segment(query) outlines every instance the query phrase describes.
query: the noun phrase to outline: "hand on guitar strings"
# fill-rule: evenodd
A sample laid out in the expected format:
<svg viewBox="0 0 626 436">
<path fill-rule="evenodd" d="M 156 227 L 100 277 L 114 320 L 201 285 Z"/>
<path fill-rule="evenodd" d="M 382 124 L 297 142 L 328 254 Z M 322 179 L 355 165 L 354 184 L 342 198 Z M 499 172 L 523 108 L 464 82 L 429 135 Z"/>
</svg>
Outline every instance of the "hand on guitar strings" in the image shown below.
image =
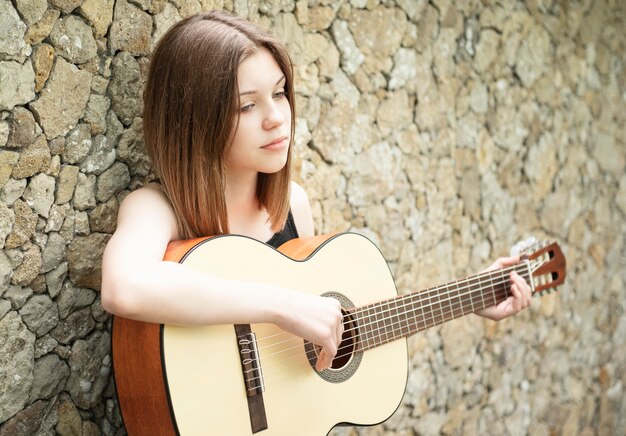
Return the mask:
<svg viewBox="0 0 626 436">
<path fill-rule="evenodd" d="M 510 295 L 506 300 L 502 301 L 496 305 L 480 310 L 476 311 L 476 314 L 495 321 L 498 321 L 516 314 L 530 305 L 532 298 L 532 291 L 526 280 L 514 271 L 510 273 L 511 282 Z M 498 259 L 489 267 L 482 272 L 499 269 L 517 264 L 520 260 L 519 256 L 503 257 Z"/>
<path fill-rule="evenodd" d="M 290 299 L 288 307 L 281 317 L 281 321 L 278 323 L 279 327 L 315 344 L 322 348 L 316 364 L 316 370 L 321 371 L 330 367 L 340 345 L 344 329 L 343 324 L 343 316 L 340 303 L 333 298 L 316 296 L 295 292 Z"/>
</svg>

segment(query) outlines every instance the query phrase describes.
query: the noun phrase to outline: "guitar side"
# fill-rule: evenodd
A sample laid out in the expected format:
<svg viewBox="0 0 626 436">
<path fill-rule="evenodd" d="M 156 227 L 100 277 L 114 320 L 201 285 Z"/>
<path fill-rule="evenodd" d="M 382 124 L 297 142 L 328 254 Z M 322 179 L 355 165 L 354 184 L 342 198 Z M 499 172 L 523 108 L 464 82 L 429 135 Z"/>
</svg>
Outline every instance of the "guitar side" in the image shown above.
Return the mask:
<svg viewBox="0 0 626 436">
<path fill-rule="evenodd" d="M 344 381 L 328 381 L 314 371 L 306 358 L 303 341 L 290 335 L 281 336 L 280 340 L 265 342 L 259 339 L 281 333 L 273 324 L 258 324 L 251 327 L 258 340 L 265 385 L 264 400 L 268 426 L 261 434 L 274 435 L 299 433 L 315 435 L 324 434 L 340 422 L 369 425 L 384 421 L 397 409 L 403 396 L 408 372 L 406 340 L 398 340 L 364 353 L 354 373 Z M 190 267 L 227 278 L 245 281 L 270 283 L 317 295 L 326 292 L 340 292 L 357 307 L 397 295 L 389 269 L 378 249 L 364 237 L 352 233 L 331 237 L 291 241 L 280 249 L 283 254 L 249 238 L 227 236 L 215 238 L 197 245 L 182 261 Z M 165 389 L 171 401 L 171 435 L 176 425 L 181 434 L 251 434 L 250 424 L 239 355 L 233 326 L 185 327 L 163 326 L 159 352 L 167 382 Z M 121 404 L 129 434 L 157 434 L 144 422 L 135 433 L 131 428 L 127 408 Z M 278 355 L 280 344 L 262 350 L 273 342 L 281 342 L 289 338 L 294 340 Z M 119 363 L 113 351 L 117 377 Z"/>
</svg>

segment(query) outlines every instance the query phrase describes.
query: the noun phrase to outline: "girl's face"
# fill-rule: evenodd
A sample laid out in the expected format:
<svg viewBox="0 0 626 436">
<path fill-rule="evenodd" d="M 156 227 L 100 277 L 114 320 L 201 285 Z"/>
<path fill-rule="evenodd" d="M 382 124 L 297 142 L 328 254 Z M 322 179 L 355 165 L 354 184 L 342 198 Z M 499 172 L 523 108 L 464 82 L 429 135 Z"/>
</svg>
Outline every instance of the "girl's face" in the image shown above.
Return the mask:
<svg viewBox="0 0 626 436">
<path fill-rule="evenodd" d="M 238 124 L 231 145 L 226 154 L 226 170 L 230 176 L 244 175 L 250 173 L 275 173 L 282 169 L 286 163 L 290 141 L 291 119 L 290 105 L 285 92 L 285 76 L 274 58 L 267 49 L 261 48 L 245 59 L 238 68 L 238 80 L 240 103 Z"/>
</svg>

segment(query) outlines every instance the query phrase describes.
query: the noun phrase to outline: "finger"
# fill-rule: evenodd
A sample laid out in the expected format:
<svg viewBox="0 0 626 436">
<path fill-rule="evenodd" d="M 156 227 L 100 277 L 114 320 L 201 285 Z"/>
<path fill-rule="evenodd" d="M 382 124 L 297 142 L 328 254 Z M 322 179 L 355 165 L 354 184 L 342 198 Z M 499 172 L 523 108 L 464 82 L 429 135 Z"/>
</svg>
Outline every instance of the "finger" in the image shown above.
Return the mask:
<svg viewBox="0 0 626 436">
<path fill-rule="evenodd" d="M 511 256 L 509 257 L 503 257 L 499 258 L 496 262 L 502 267 L 510 266 L 519 263 L 521 257 L 517 256 Z"/>
<path fill-rule="evenodd" d="M 328 352 L 326 348 L 323 348 L 319 355 L 318 360 L 316 364 L 316 370 L 321 371 L 330 367 L 335 354 L 334 352 L 332 353 Z"/>
<path fill-rule="evenodd" d="M 516 301 L 515 307 L 517 308 L 519 302 L 519 306 L 522 306 L 524 298 L 520 286 L 520 278 L 514 270 L 510 275 L 511 279 L 511 291 Z"/>
<path fill-rule="evenodd" d="M 343 319 L 341 319 L 337 327 L 336 332 L 336 343 L 338 348 L 342 341 L 342 337 L 344 330 Z"/>
<path fill-rule="evenodd" d="M 532 302 L 533 298 L 533 295 L 532 290 L 529 284 L 525 281 L 524 282 L 523 288 L 526 298 L 526 308 L 530 306 Z"/>
<path fill-rule="evenodd" d="M 523 305 L 523 297 L 521 292 L 517 284 L 518 283 L 513 283 L 511 287 L 511 291 L 513 296 L 512 303 L 513 314 L 519 311 L 520 311 Z"/>
<path fill-rule="evenodd" d="M 522 296 L 519 290 L 515 284 L 511 286 L 511 293 L 513 294 L 513 298 L 511 301 L 511 307 L 512 311 L 511 315 L 518 312 L 523 309 L 522 308 Z"/>
<path fill-rule="evenodd" d="M 533 301 L 533 291 L 528 283 L 526 283 L 526 296 L 527 300 L 526 303 L 526 307 L 529 307 L 530 305 Z"/>
<path fill-rule="evenodd" d="M 329 366 L 327 360 L 328 360 L 324 349 L 318 354 L 318 359 L 315 366 L 317 371 L 321 371 L 325 369 Z"/>
<path fill-rule="evenodd" d="M 322 347 L 322 352 L 321 350 L 320 357 L 324 356 L 323 357 L 322 362 L 320 366 L 323 369 L 329 368 L 337 352 L 337 346 L 330 337 L 326 345 Z"/>
<path fill-rule="evenodd" d="M 502 257 L 497 259 L 492 265 L 488 267 L 485 271 L 490 271 L 503 268 L 507 266 L 515 265 L 515 264 L 519 263 L 520 258 L 518 257 L 520 256 L 512 256 L 510 257 Z"/>
<path fill-rule="evenodd" d="M 515 272 L 512 272 L 511 276 L 513 281 L 517 286 L 520 291 L 522 298 L 522 308 L 527 308 L 530 304 L 531 299 L 532 297 L 530 288 L 527 283 L 525 279 Z"/>
<path fill-rule="evenodd" d="M 337 323 L 335 331 L 336 336 L 335 341 L 336 339 L 336 346 L 338 347 L 342 341 L 342 337 L 344 329 L 343 322 L 343 314 L 341 310 L 341 305 L 337 300 L 337 307 L 338 311 L 337 318 Z"/>
</svg>

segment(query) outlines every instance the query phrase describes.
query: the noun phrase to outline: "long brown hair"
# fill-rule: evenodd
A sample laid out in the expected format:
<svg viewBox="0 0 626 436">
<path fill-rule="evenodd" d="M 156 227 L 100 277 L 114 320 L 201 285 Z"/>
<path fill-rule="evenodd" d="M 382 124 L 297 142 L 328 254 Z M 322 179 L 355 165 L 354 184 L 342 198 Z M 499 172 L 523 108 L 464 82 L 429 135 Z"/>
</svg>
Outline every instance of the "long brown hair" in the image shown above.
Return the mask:
<svg viewBox="0 0 626 436">
<path fill-rule="evenodd" d="M 237 79 L 238 66 L 247 57 L 260 48 L 265 48 L 272 54 L 286 78 L 285 90 L 291 109 L 291 135 L 286 166 L 275 174 L 259 174 L 256 194 L 260 205 L 268 211 L 273 231 L 279 231 L 284 225 L 288 214 L 291 153 L 293 142 L 295 120 L 292 64 L 284 45 L 266 31 L 243 19 L 221 11 L 213 11 L 188 17 L 174 25 L 159 41 L 153 53 L 144 95 L 144 135 L 147 153 L 177 216 L 180 236 L 185 239 L 205 235 L 217 235 L 229 232 L 225 198 L 224 180 L 225 156 L 237 125 L 239 110 L 239 95 Z"/>
</svg>

